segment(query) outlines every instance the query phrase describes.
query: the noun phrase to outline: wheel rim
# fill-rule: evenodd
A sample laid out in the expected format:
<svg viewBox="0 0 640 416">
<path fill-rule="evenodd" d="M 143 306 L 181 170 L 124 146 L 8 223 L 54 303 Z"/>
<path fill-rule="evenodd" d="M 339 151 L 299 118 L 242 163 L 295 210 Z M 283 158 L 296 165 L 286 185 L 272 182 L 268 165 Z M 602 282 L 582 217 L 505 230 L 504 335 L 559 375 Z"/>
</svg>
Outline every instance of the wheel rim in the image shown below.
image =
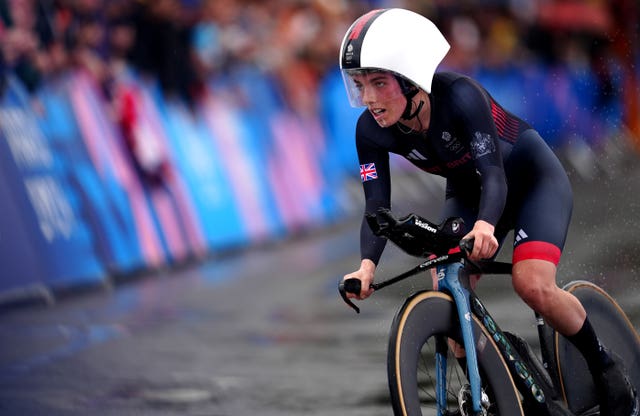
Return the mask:
<svg viewBox="0 0 640 416">
<path fill-rule="evenodd" d="M 447 387 L 446 391 L 447 403 L 447 412 L 452 415 L 458 415 L 465 416 L 473 414 L 469 381 L 466 375 L 466 369 L 462 368 L 455 356 L 454 349 L 447 348 L 447 368 L 446 373 Z M 437 347 L 437 338 L 428 338 L 426 343 L 422 346 L 420 363 L 417 370 L 417 376 L 422 415 L 437 415 L 436 388 L 436 368 L 435 355 Z M 485 385 L 482 390 L 486 401 L 483 405 L 484 415 L 489 416 L 497 415 L 495 399 L 492 394 Z"/>
<path fill-rule="evenodd" d="M 443 293 L 430 291 L 419 293 L 409 298 L 398 312 L 394 320 L 390 338 L 388 362 L 389 384 L 395 415 L 435 415 L 437 411 L 435 396 L 436 375 L 435 370 L 435 354 L 437 338 L 450 338 L 460 342 L 461 336 L 456 320 L 457 314 L 451 298 Z M 489 399 L 487 414 L 515 416 L 523 414 L 519 395 L 504 361 L 498 352 L 497 347 L 491 338 L 480 326 L 474 316 L 473 322 L 479 361 L 482 367 L 487 368 L 487 377 L 482 378 L 487 381 L 487 392 Z M 447 394 L 448 410 L 454 412 L 458 407 L 457 395 L 461 387 L 468 382 L 464 371 L 458 364 L 450 348 L 440 348 L 448 353 L 447 370 L 448 390 Z M 498 395 L 493 395 L 490 391 L 496 391 Z"/>
</svg>

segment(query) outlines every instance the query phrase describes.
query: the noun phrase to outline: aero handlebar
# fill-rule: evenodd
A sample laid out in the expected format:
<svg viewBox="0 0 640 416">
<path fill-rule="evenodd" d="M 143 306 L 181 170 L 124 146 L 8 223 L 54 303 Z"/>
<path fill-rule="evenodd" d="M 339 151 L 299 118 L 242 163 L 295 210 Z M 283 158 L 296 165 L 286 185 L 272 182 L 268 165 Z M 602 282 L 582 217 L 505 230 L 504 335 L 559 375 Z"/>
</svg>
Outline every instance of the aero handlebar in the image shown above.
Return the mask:
<svg viewBox="0 0 640 416">
<path fill-rule="evenodd" d="M 476 263 L 468 260 L 467 255 L 473 249 L 474 239 L 461 240 L 459 244 L 459 249 L 444 255 L 429 259 L 409 270 L 385 281 L 378 283 L 371 283 L 370 289 L 378 290 L 403 280 L 420 272 L 426 270 L 445 264 L 450 264 L 458 261 L 465 260 L 475 268 L 479 272 L 483 272 L 501 274 L 507 274 L 511 273 L 511 263 L 506 263 L 489 261 L 485 261 Z M 358 294 L 361 292 L 361 281 L 356 278 L 351 278 L 343 281 L 339 284 L 338 290 L 344 302 L 358 313 L 360 313 L 360 309 L 347 297 L 347 293 Z"/>
</svg>

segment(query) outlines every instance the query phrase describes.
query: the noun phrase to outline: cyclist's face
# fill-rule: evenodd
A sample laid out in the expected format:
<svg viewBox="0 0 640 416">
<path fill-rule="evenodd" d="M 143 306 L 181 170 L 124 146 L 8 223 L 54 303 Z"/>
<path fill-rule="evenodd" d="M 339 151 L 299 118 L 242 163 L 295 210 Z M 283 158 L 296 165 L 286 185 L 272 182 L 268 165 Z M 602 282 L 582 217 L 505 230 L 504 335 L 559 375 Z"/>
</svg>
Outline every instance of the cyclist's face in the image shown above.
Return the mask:
<svg viewBox="0 0 640 416">
<path fill-rule="evenodd" d="M 402 93 L 400 86 L 397 80 L 391 73 L 383 72 L 370 72 L 372 73 L 355 74 L 352 79 L 355 85 L 358 90 L 363 104 L 367 106 L 377 123 L 382 127 L 388 127 L 399 121 L 406 105 L 406 99 Z"/>
</svg>

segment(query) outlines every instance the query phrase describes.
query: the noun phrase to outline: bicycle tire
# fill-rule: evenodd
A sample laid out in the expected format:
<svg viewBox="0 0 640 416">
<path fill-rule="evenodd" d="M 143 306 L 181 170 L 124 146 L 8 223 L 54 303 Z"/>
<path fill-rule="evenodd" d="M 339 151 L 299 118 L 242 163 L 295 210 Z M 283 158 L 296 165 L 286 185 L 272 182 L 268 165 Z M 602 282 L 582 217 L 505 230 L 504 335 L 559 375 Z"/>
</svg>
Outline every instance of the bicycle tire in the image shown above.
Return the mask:
<svg viewBox="0 0 640 416">
<path fill-rule="evenodd" d="M 632 324 L 620 306 L 606 291 L 594 284 L 586 281 L 575 281 L 566 285 L 564 289 L 573 294 L 580 300 L 587 312 L 590 321 L 602 343 L 620 356 L 626 367 L 632 383 L 636 386 L 640 386 L 640 339 Z M 561 392 L 568 407 L 573 413 L 580 414 L 598 405 L 597 396 L 593 381 L 585 360 L 579 351 L 567 340 L 556 332 L 553 337 L 556 364 L 560 381 Z"/>
<path fill-rule="evenodd" d="M 422 291 L 408 298 L 396 314 L 392 324 L 389 341 L 387 365 L 390 393 L 394 414 L 400 416 L 435 415 L 435 342 L 438 337 L 452 338 L 462 345 L 462 338 L 455 305 L 452 298 L 444 293 L 432 291 Z M 472 321 L 478 354 L 479 367 L 483 378 L 483 385 L 486 390 L 490 400 L 489 415 L 511 416 L 524 415 L 519 394 L 506 364 L 493 340 L 474 315 Z M 454 384 L 466 383 L 466 377 L 452 356 L 448 360 L 447 378 L 449 387 L 454 389 L 452 395 L 456 393 Z M 418 365 L 422 360 L 427 365 L 429 374 L 418 376 Z"/>
</svg>

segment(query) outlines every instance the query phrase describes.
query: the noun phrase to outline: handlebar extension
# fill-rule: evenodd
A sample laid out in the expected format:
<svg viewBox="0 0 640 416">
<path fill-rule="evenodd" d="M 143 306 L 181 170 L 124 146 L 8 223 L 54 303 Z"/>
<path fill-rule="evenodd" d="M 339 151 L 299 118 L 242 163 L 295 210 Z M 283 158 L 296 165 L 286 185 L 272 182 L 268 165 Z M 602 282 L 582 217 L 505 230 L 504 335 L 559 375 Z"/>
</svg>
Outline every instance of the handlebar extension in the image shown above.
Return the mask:
<svg viewBox="0 0 640 416">
<path fill-rule="evenodd" d="M 474 243 L 474 239 L 468 239 L 459 241 L 460 252 L 459 255 L 451 258 L 448 254 L 446 258 L 441 257 L 431 260 L 429 260 L 398 276 L 385 282 L 370 285 L 370 288 L 376 290 L 415 274 L 420 271 L 433 267 L 438 264 L 456 261 L 460 259 L 466 259 L 468 253 L 472 251 Z M 360 309 L 348 298 L 347 293 L 359 295 L 362 289 L 361 280 L 354 278 L 351 278 L 341 281 L 338 288 L 341 296 L 345 303 L 360 314 Z"/>
</svg>

